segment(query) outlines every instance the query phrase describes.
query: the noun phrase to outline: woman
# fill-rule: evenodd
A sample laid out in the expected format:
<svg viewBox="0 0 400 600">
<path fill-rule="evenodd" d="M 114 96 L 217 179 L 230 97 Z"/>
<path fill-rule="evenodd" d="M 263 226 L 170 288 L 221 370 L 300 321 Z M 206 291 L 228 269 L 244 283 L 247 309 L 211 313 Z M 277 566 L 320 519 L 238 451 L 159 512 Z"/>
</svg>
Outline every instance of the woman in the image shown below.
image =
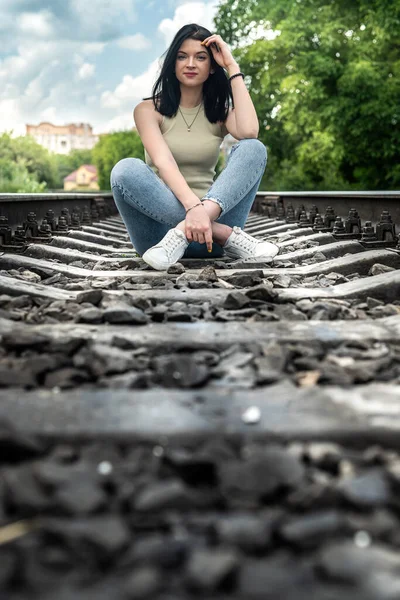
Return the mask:
<svg viewBox="0 0 400 600">
<path fill-rule="evenodd" d="M 257 138 L 259 126 L 255 109 L 244 82 L 244 76 L 226 44 L 221 37 L 196 24 L 189 24 L 180 29 L 169 47 L 158 79 L 154 85 L 151 98 L 147 98 L 135 107 L 134 114 L 135 123 L 145 149 L 145 162 L 135 158 L 121 159 L 111 171 L 111 186 L 116 204 L 128 230 L 132 243 L 145 262 L 159 270 L 166 269 L 183 257 L 218 257 L 271 259 L 279 252 L 276 245 L 255 239 L 242 230 L 252 205 L 266 165 L 266 148 Z M 213 183 L 221 142 L 228 132 L 239 141 L 232 149 L 226 167 Z"/>
</svg>

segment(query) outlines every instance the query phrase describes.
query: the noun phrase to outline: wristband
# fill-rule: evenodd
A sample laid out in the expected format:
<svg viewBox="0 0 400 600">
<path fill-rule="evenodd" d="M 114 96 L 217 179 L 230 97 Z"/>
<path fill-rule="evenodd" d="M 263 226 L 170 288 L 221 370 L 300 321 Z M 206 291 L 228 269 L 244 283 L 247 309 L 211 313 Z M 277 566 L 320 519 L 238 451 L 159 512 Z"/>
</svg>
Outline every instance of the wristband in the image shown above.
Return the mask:
<svg viewBox="0 0 400 600">
<path fill-rule="evenodd" d="M 191 210 L 196 207 L 203 204 L 201 203 L 203 202 L 199 202 L 188 209 L 186 210 L 186 214 Z"/>
<path fill-rule="evenodd" d="M 235 74 L 230 77 L 229 77 L 228 81 L 230 82 L 233 78 L 240 76 L 244 79 L 245 75 L 243 74 L 245 73 L 239 72 Z"/>
</svg>

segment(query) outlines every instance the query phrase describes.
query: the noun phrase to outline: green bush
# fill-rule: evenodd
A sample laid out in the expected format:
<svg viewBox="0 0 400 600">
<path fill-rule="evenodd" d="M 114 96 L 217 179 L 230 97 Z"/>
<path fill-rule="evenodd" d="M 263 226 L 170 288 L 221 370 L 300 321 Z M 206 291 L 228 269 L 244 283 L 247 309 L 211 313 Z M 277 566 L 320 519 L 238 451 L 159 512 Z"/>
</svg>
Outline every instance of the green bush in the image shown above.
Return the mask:
<svg viewBox="0 0 400 600">
<path fill-rule="evenodd" d="M 97 167 L 99 187 L 103 190 L 111 190 L 110 177 L 111 171 L 115 164 L 120 160 L 127 157 L 139 158 L 144 160 L 144 148 L 138 133 L 132 130 L 113 133 L 101 136 L 100 140 L 93 149 L 93 163 Z"/>
<path fill-rule="evenodd" d="M 0 193 L 29 193 L 42 192 L 47 189 L 48 182 L 54 183 L 56 179 L 56 171 L 54 162 L 46 149 L 41 146 L 32 138 L 28 136 L 12 138 L 12 131 L 0 134 Z"/>
</svg>

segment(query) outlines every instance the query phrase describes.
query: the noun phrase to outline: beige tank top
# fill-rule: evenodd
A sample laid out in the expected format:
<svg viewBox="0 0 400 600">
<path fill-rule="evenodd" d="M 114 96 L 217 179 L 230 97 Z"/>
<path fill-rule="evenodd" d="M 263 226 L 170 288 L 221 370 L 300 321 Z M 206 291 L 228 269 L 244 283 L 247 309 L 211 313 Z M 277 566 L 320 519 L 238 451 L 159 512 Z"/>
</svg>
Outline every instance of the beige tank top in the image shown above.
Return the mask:
<svg viewBox="0 0 400 600">
<path fill-rule="evenodd" d="M 164 115 L 160 127 L 163 136 L 180 170 L 188 185 L 198 198 L 202 198 L 212 185 L 221 144 L 223 139 L 228 133 L 225 125 L 209 123 L 202 104 L 200 111 L 189 132 L 180 112 L 178 111 L 175 117 L 169 118 Z M 180 108 L 189 126 L 195 117 L 199 107 L 191 108 Z M 158 171 L 145 149 L 145 161 L 158 176 Z"/>
</svg>

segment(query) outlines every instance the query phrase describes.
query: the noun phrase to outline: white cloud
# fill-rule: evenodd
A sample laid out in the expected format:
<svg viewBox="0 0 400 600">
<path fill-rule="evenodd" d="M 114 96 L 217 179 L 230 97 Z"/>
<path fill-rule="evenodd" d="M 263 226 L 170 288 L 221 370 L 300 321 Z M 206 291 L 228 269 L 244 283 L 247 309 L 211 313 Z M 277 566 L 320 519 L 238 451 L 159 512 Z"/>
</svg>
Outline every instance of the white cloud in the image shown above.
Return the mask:
<svg viewBox="0 0 400 600">
<path fill-rule="evenodd" d="M 87 55 L 96 54 L 101 54 L 105 48 L 106 44 L 101 42 L 91 42 L 82 45 L 82 52 Z"/>
<path fill-rule="evenodd" d="M 78 78 L 82 80 L 87 79 L 93 76 L 95 71 L 95 65 L 93 64 L 87 63 L 83 63 L 78 72 Z"/>
<path fill-rule="evenodd" d="M 87 120 L 92 122 L 99 119 L 99 96 L 96 105 L 87 101 L 95 89 L 104 89 L 104 84 L 94 80 L 96 67 L 88 57 L 101 55 L 108 41 L 120 39 L 123 26 L 136 21 L 135 0 L 91 0 L 87 3 L 80 0 L 59 0 L 52 2 L 45 0 L 0 0 L 0 46 L 6 54 L 0 62 L 0 131 L 13 128 L 25 132 L 25 122 L 34 123 L 44 119 L 51 120 L 55 115 L 54 106 L 65 122 Z"/>
<path fill-rule="evenodd" d="M 57 110 L 55 106 L 49 106 L 40 113 L 41 120 L 46 122 L 50 122 L 54 124 L 61 124 L 57 116 Z"/>
<path fill-rule="evenodd" d="M 4 100 L 0 100 L 0 131 L 7 131 L 14 130 L 13 135 L 14 137 L 18 135 L 25 135 L 26 132 L 25 121 L 16 100 L 12 99 L 6 99 Z"/>
<path fill-rule="evenodd" d="M 28 85 L 25 90 L 25 95 L 33 102 L 31 103 L 36 103 L 40 101 L 43 97 L 45 92 L 44 91 L 41 84 L 41 78 L 39 77 L 30 81 Z"/>
<path fill-rule="evenodd" d="M 147 49 L 151 47 L 151 41 L 142 34 L 138 33 L 130 36 L 126 36 L 121 38 L 117 40 L 117 44 L 119 47 L 131 50 L 142 50 Z"/>
<path fill-rule="evenodd" d="M 129 107 L 132 113 L 134 107 L 142 98 L 150 95 L 154 83 L 159 73 L 160 67 L 159 58 L 151 63 L 146 71 L 137 77 L 133 77 L 130 75 L 125 75 L 122 81 L 113 92 L 107 91 L 103 92 L 101 99 L 101 106 L 105 108 L 110 108 L 123 110 Z"/>
<path fill-rule="evenodd" d="M 20 55 L 18 56 L 14 56 L 6 57 L 3 61 L 1 65 L 0 72 L 0 83 L 3 78 L 4 80 L 4 84 L 12 78 L 16 79 L 20 73 L 23 73 L 28 64 L 28 62 L 26 58 Z"/>
<path fill-rule="evenodd" d="M 36 78 L 51 74 L 48 78 L 48 83 L 50 86 L 59 80 L 65 73 L 68 68 L 72 68 L 71 56 L 74 50 L 79 48 L 79 44 L 75 44 L 71 42 L 42 41 L 32 44 L 28 41 L 24 41 L 18 47 L 18 55 L 6 57 L 0 67 L 0 99 L 6 83 L 11 83 L 18 87 L 20 95 L 30 82 Z"/>
<path fill-rule="evenodd" d="M 0 131 L 13 128 L 25 134 L 24 123 L 37 123 L 43 120 L 54 121 L 55 112 L 50 107 L 56 107 L 60 122 L 80 122 L 85 120 L 91 122 L 98 108 L 94 109 L 95 104 L 88 105 L 86 98 L 92 94 L 97 82 L 93 78 L 96 66 L 86 61 L 79 52 L 81 48 L 78 42 L 69 42 L 41 41 L 31 46 L 26 42 L 18 48 L 19 55 L 6 57 L 0 65 Z M 79 85 L 73 83 L 78 77 Z"/>
<path fill-rule="evenodd" d="M 149 54 L 150 64 L 137 77 L 128 72 L 122 76 L 119 83 L 107 87 L 106 72 L 118 69 L 108 58 L 97 59 L 109 43 L 110 52 L 116 52 L 116 46 L 137 52 L 151 48 L 152 40 L 141 33 L 132 33 L 126 26 L 137 21 L 136 0 L 91 0 L 87 2 L 80 0 L 0 0 L 0 43 L 5 55 L 0 62 L 0 131 L 13 129 L 20 134 L 25 133 L 25 123 L 35 123 L 45 120 L 56 122 L 91 122 L 96 133 L 133 128 L 133 109 L 143 98 L 151 95 L 152 88 L 160 70 L 160 59 Z M 217 9 L 218 0 L 198 1 L 162 0 L 175 10 L 173 18 L 160 21 L 158 28 L 158 40 L 166 49 L 179 28 L 188 23 L 197 22 L 212 30 L 212 21 Z"/>
<path fill-rule="evenodd" d="M 135 7 L 135 0 L 93 0 L 89 1 L 77 0 L 70 0 L 70 8 L 72 12 L 77 18 L 82 29 L 86 34 L 96 38 L 103 35 L 107 37 L 111 34 L 116 32 L 120 27 L 121 18 L 126 22 L 136 22 L 137 18 Z"/>
<path fill-rule="evenodd" d="M 186 2 L 178 6 L 172 19 L 163 19 L 158 28 L 159 32 L 164 36 L 166 47 L 170 44 L 178 30 L 184 25 L 192 23 L 197 23 L 212 31 L 213 31 L 213 20 L 217 11 L 218 4 L 218 0 L 212 0 L 209 2 Z"/>
<path fill-rule="evenodd" d="M 3 11 L 1 15 L 0 24 L 0 34 L 3 35 L 11 30 L 15 29 L 15 17 L 14 15 L 5 13 L 4 9 L 3 7 Z"/>
<path fill-rule="evenodd" d="M 132 111 L 123 114 L 115 117 L 110 120 L 106 120 L 100 123 L 93 128 L 93 133 L 96 135 L 100 133 L 110 133 L 118 131 L 124 131 L 133 129 L 134 123 L 132 113 Z"/>
<path fill-rule="evenodd" d="M 53 15 L 47 10 L 43 10 L 38 13 L 30 12 L 25 12 L 17 17 L 17 28 L 22 34 L 26 34 L 30 37 L 48 38 L 54 34 L 53 22 Z"/>
</svg>

